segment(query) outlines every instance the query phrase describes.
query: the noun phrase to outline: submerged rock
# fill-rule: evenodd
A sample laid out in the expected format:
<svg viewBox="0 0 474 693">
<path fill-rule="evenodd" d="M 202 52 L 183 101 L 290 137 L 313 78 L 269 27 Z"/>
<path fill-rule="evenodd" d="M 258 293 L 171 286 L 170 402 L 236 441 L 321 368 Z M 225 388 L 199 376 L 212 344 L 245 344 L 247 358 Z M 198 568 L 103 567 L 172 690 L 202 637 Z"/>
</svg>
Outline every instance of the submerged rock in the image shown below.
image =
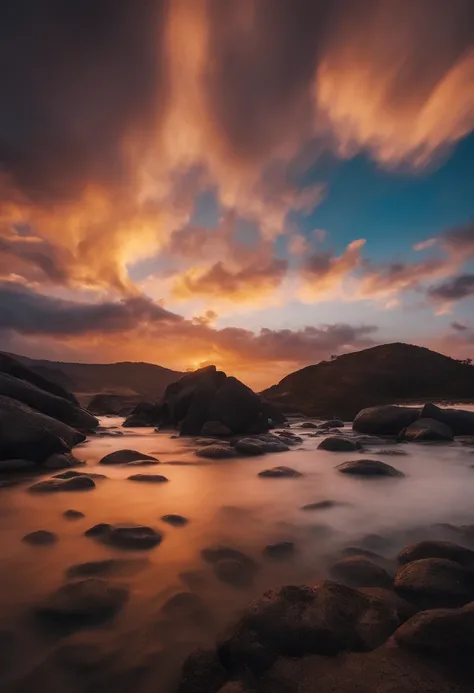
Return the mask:
<svg viewBox="0 0 474 693">
<path fill-rule="evenodd" d="M 350 461 L 337 465 L 336 469 L 342 473 L 361 476 L 375 477 L 379 477 L 383 476 L 388 477 L 403 477 L 404 474 L 390 465 L 380 461 L 367 459 L 360 459 L 358 460 Z"/>
<path fill-rule="evenodd" d="M 89 578 L 65 584 L 36 607 L 35 611 L 37 615 L 46 620 L 60 623 L 66 625 L 84 625 L 99 623 L 112 617 L 121 609 L 128 597 L 128 590 L 123 587 L 112 586 L 105 580 L 98 578 Z"/>
<path fill-rule="evenodd" d="M 273 559 L 282 560 L 290 557 L 294 555 L 295 551 L 295 546 L 293 542 L 289 541 L 284 541 L 277 543 L 268 545 L 264 548 L 263 553 L 266 556 Z"/>
<path fill-rule="evenodd" d="M 314 511 L 328 509 L 335 507 L 343 506 L 348 504 L 339 501 L 327 499 L 327 500 L 318 501 L 316 502 L 307 504 L 301 507 L 301 510 L 308 511 Z"/>
<path fill-rule="evenodd" d="M 237 452 L 232 448 L 228 446 L 218 445 L 208 445 L 196 451 L 195 455 L 199 457 L 213 459 L 225 459 L 234 458 L 237 456 Z"/>
<path fill-rule="evenodd" d="M 176 514 L 168 514 L 161 517 L 161 520 L 171 525 L 176 527 L 180 527 L 185 525 L 190 521 L 182 515 Z"/>
<path fill-rule="evenodd" d="M 260 443 L 260 441 L 249 438 L 244 438 L 235 443 L 235 448 L 237 452 L 247 456 L 256 456 L 265 454 L 264 444 Z"/>
<path fill-rule="evenodd" d="M 36 530 L 24 536 L 22 540 L 23 542 L 38 546 L 51 545 L 57 542 L 58 538 L 57 535 L 47 530 Z"/>
<path fill-rule="evenodd" d="M 128 477 L 128 481 L 129 480 L 137 482 L 160 483 L 164 483 L 169 481 L 169 479 L 163 475 L 149 474 L 135 474 Z"/>
<path fill-rule="evenodd" d="M 321 430 L 329 429 L 334 428 L 343 428 L 345 424 L 343 420 L 337 419 L 333 419 L 328 421 L 327 421 L 320 424 L 318 428 Z"/>
<path fill-rule="evenodd" d="M 96 538 L 106 544 L 119 548 L 133 550 L 144 550 L 153 548 L 161 543 L 163 536 L 160 532 L 150 527 L 141 525 L 124 525 L 120 524 L 112 525 L 105 523 L 101 523 L 86 530 L 85 535 Z"/>
<path fill-rule="evenodd" d="M 453 441 L 453 431 L 445 424 L 434 419 L 424 418 L 420 418 L 405 429 L 402 436 L 407 440 L 413 442 L 438 441 Z"/>
<path fill-rule="evenodd" d="M 348 452 L 357 450 L 362 448 L 360 442 L 355 439 L 351 439 L 337 436 L 329 436 L 321 441 L 318 446 L 318 449 L 329 451 L 340 452 Z"/>
<path fill-rule="evenodd" d="M 140 570 L 144 569 L 148 564 L 147 559 L 137 558 L 130 559 L 118 558 L 110 558 L 106 559 L 79 563 L 71 566 L 67 569 L 66 573 L 68 577 L 106 576 L 120 575 L 130 575 L 135 573 Z"/>
<path fill-rule="evenodd" d="M 221 581 L 235 587 L 242 588 L 250 586 L 253 582 L 257 569 L 257 565 L 254 560 L 239 550 L 223 546 L 208 547 L 200 552 L 204 561 L 212 565 L 216 577 Z"/>
<path fill-rule="evenodd" d="M 296 478 L 302 476 L 302 474 L 296 470 L 292 468 L 284 466 L 279 466 L 259 472 L 258 475 L 263 478 Z"/>
<path fill-rule="evenodd" d="M 66 479 L 50 479 L 38 482 L 34 485 L 30 486 L 28 490 L 35 493 L 44 493 L 58 492 L 81 491 L 95 489 L 95 483 L 91 477 L 83 475 L 79 475 Z"/>
<path fill-rule="evenodd" d="M 64 510 L 63 515 L 66 519 L 71 520 L 81 519 L 85 517 L 85 514 L 81 511 L 76 510 L 72 509 L 69 509 L 65 511 Z"/>
<path fill-rule="evenodd" d="M 118 464 L 126 464 L 140 460 L 150 460 L 155 462 L 159 462 L 156 458 L 150 455 L 133 450 L 124 449 L 122 450 L 114 451 L 105 456 L 100 460 L 99 464 L 109 465 Z"/>
<path fill-rule="evenodd" d="M 179 592 L 167 600 L 161 609 L 164 614 L 174 620 L 179 619 L 189 619 L 198 623 L 208 622 L 210 617 L 210 611 L 208 606 L 200 596 L 192 592 Z"/>
</svg>

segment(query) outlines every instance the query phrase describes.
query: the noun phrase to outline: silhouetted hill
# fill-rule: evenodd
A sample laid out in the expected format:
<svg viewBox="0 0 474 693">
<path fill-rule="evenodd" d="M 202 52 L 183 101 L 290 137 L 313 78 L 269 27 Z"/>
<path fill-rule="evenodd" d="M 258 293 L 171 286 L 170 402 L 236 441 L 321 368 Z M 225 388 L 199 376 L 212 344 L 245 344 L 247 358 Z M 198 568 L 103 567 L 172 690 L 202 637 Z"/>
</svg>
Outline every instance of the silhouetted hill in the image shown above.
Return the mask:
<svg viewBox="0 0 474 693">
<path fill-rule="evenodd" d="M 167 385 L 181 377 L 182 373 L 153 364 L 141 362 L 122 362 L 106 364 L 71 363 L 31 359 L 27 357 L 10 354 L 16 359 L 27 366 L 39 375 L 73 392 L 83 405 L 87 405 L 94 394 L 99 393 L 108 393 L 128 395 L 138 395 L 137 400 L 155 401 L 162 396 Z"/>
<path fill-rule="evenodd" d="M 277 405 L 284 411 L 297 410 L 309 415 L 325 417 L 340 416 L 351 420 L 361 408 L 382 404 L 410 402 L 474 400 L 474 367 L 425 348 L 401 343 L 391 343 L 340 356 L 333 360 L 306 367 L 287 376 L 278 383 L 261 393 L 267 400 Z"/>
</svg>

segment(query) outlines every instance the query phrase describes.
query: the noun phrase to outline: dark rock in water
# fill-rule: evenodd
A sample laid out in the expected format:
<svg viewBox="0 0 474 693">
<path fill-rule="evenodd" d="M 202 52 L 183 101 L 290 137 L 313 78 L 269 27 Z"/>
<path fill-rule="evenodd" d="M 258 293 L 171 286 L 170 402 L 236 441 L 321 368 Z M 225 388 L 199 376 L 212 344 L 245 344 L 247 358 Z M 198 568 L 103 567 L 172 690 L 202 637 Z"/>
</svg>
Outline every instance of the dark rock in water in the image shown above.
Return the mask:
<svg viewBox="0 0 474 693">
<path fill-rule="evenodd" d="M 284 541 L 274 544 L 270 544 L 265 547 L 263 551 L 264 555 L 270 558 L 280 560 L 288 558 L 294 555 L 295 551 L 295 546 L 293 542 L 288 541 Z"/>
<path fill-rule="evenodd" d="M 16 359 L 4 353 L 0 353 L 0 373 L 5 373 L 31 384 L 42 390 L 50 393 L 66 400 L 78 406 L 78 401 L 72 393 L 68 391 L 60 385 L 44 377 L 35 371 L 29 368 Z"/>
<path fill-rule="evenodd" d="M 57 542 L 58 539 L 56 534 L 46 530 L 38 530 L 28 534 L 23 537 L 22 541 L 34 545 L 38 546 L 51 545 Z"/>
<path fill-rule="evenodd" d="M 446 408 L 441 408 L 431 403 L 425 405 L 421 412 L 420 417 L 433 419 L 443 423 L 450 428 L 455 436 L 464 435 L 474 435 L 474 412 L 460 409 Z"/>
<path fill-rule="evenodd" d="M 122 425 L 124 427 L 156 427 L 167 421 L 168 417 L 166 409 L 164 405 L 160 403 L 156 404 L 145 402 L 141 402 L 134 407 L 125 420 Z"/>
<path fill-rule="evenodd" d="M 400 442 L 396 439 L 387 441 L 382 438 L 377 436 L 367 435 L 362 434 L 360 435 L 356 435 L 354 439 L 358 442 L 364 447 L 370 445 L 381 445 L 385 443 L 396 443 Z"/>
<path fill-rule="evenodd" d="M 256 571 L 257 567 L 255 561 L 240 550 L 225 546 L 217 545 L 206 548 L 201 551 L 201 556 L 206 563 L 213 565 L 222 560 L 229 559 L 235 559 L 246 565 L 250 569 Z"/>
<path fill-rule="evenodd" d="M 159 462 L 156 458 L 150 455 L 133 450 L 125 449 L 112 452 L 105 456 L 100 460 L 99 464 L 127 464 L 139 460 L 151 460 L 155 462 Z"/>
<path fill-rule="evenodd" d="M 284 425 L 288 422 L 286 417 L 275 404 L 269 402 L 261 399 L 261 403 L 262 411 L 265 417 L 270 421 L 273 426 L 277 426 Z"/>
<path fill-rule="evenodd" d="M 99 560 L 76 564 L 69 567 L 66 572 L 67 576 L 71 578 L 79 577 L 98 576 L 131 575 L 140 570 L 144 569 L 148 564 L 147 559 L 136 558 L 132 559 L 114 558 Z"/>
<path fill-rule="evenodd" d="M 257 571 L 257 565 L 255 561 L 239 550 L 223 546 L 208 547 L 200 552 L 204 561 L 212 565 L 216 577 L 223 582 L 239 588 L 250 586 L 253 582 L 254 577 Z"/>
<path fill-rule="evenodd" d="M 413 442 L 436 441 L 453 441 L 453 431 L 445 424 L 434 419 L 424 418 L 420 418 L 404 430 L 403 437 L 407 440 Z"/>
<path fill-rule="evenodd" d="M 429 609 L 446 608 L 463 606 L 474 599 L 474 585 L 472 573 L 454 561 L 438 558 L 427 558 L 414 561 L 403 566 L 396 575 L 394 581 L 395 590 L 404 598 L 412 602 L 422 609 Z"/>
<path fill-rule="evenodd" d="M 141 525 L 112 525 L 105 523 L 101 523 L 86 530 L 85 535 L 93 537 L 98 539 L 104 543 L 119 548 L 133 550 L 143 550 L 153 548 L 161 543 L 164 535 L 150 527 Z"/>
<path fill-rule="evenodd" d="M 79 466 L 85 464 L 70 453 L 56 453 L 43 462 L 42 466 L 48 469 L 54 470 L 59 469 L 64 469 L 72 467 Z"/>
<path fill-rule="evenodd" d="M 352 587 L 382 587 L 389 588 L 392 584 L 392 579 L 385 569 L 374 563 L 368 558 L 361 555 L 354 555 L 342 559 L 333 564 L 330 569 L 330 575 L 332 579 Z"/>
<path fill-rule="evenodd" d="M 386 477 L 403 477 L 404 474 L 390 465 L 379 461 L 367 459 L 361 459 L 359 460 L 349 461 L 336 466 L 337 470 L 342 473 L 360 476 L 377 477 L 385 476 Z"/>
<path fill-rule="evenodd" d="M 302 474 L 296 470 L 285 466 L 279 466 L 259 472 L 258 476 L 265 478 L 296 478 L 302 476 Z"/>
<path fill-rule="evenodd" d="M 72 509 L 69 509 L 65 511 L 64 510 L 63 515 L 66 519 L 71 520 L 81 519 L 85 517 L 84 513 L 80 511 Z"/>
<path fill-rule="evenodd" d="M 338 501 L 332 500 L 326 499 L 328 500 L 324 500 L 308 504 L 301 507 L 301 510 L 308 511 L 314 511 L 328 509 L 335 507 L 347 505 L 346 504 Z"/>
<path fill-rule="evenodd" d="M 107 479 L 106 475 L 97 473 L 93 473 L 84 471 L 85 472 L 79 472 L 75 470 L 69 470 L 57 474 L 52 478 L 57 479 L 70 479 L 80 477 L 87 476 L 94 479 Z"/>
<path fill-rule="evenodd" d="M 288 451 L 290 448 L 283 439 L 270 433 L 264 433 L 250 437 L 238 438 L 235 442 L 231 441 L 238 452 L 245 455 L 254 456 L 259 454 L 283 452 Z"/>
<path fill-rule="evenodd" d="M 98 416 L 112 415 L 117 416 L 128 416 L 135 407 L 139 404 L 139 395 L 127 395 L 103 393 L 98 393 L 92 397 L 87 406 L 87 408 L 93 415 Z"/>
<path fill-rule="evenodd" d="M 0 440 L 0 459 L 24 459 L 41 463 L 55 453 L 69 452 L 70 448 L 85 440 L 86 436 L 78 431 L 59 421 L 41 413 L 16 400 L 0 395 L 0 429 L 2 433 Z"/>
<path fill-rule="evenodd" d="M 372 407 L 361 410 L 354 419 L 353 426 L 353 430 L 363 433 L 378 435 L 399 435 L 401 431 L 411 425 L 419 416 L 421 410 L 417 408 L 405 407 L 390 405 L 384 405 L 382 406 Z"/>
<path fill-rule="evenodd" d="M 392 542 L 390 539 L 379 534 L 374 533 L 370 533 L 363 536 L 361 540 L 361 543 L 364 547 L 373 551 L 386 551 L 391 548 Z"/>
<path fill-rule="evenodd" d="M 207 421 L 203 426 L 201 430 L 201 435 L 205 437 L 208 436 L 223 437 L 227 437 L 232 435 L 232 430 L 227 426 L 219 421 Z"/>
<path fill-rule="evenodd" d="M 176 514 L 168 514 L 161 517 L 162 521 L 163 521 L 171 525 L 176 527 L 180 527 L 185 525 L 190 521 L 182 515 Z"/>
<path fill-rule="evenodd" d="M 201 571 L 193 570 L 188 571 L 184 571 L 179 574 L 180 579 L 188 586 L 193 589 L 198 589 L 203 587 L 206 583 L 206 579 L 205 574 Z"/>
<path fill-rule="evenodd" d="M 30 460 L 18 459 L 8 459 L 4 460 L 0 460 L 0 473 L 19 473 L 31 471 L 38 470 L 38 466 L 36 462 Z"/>
<path fill-rule="evenodd" d="M 312 429 L 316 429 L 319 428 L 318 424 L 317 424 L 313 422 L 304 422 L 300 424 L 300 428 Z"/>
<path fill-rule="evenodd" d="M 227 673 L 218 658 L 214 650 L 197 649 L 188 656 L 183 665 L 180 683 L 176 693 L 218 693 L 220 692 L 228 677 Z"/>
<path fill-rule="evenodd" d="M 340 652 L 372 650 L 385 642 L 401 623 L 400 617 L 391 604 L 348 587 L 326 580 L 312 587 L 302 586 L 288 586 L 276 591 L 271 590 L 250 605 L 243 616 L 221 641 L 218 647 L 219 658 L 230 673 L 249 670 L 258 675 L 270 667 L 278 656 L 301 657 L 309 654 L 334 655 Z"/>
<path fill-rule="evenodd" d="M 66 625 L 87 625 L 102 622 L 116 615 L 128 598 L 128 590 L 122 587 L 113 586 L 103 579 L 97 578 L 89 578 L 66 584 L 62 586 L 35 609 L 37 615 L 48 621 Z"/>
<path fill-rule="evenodd" d="M 458 609 L 434 609 L 421 612 L 415 615 L 394 632 L 394 640 L 400 647 L 433 657 L 442 661 L 456 660 L 459 662 L 465 659 L 472 667 L 472 659 L 474 655 L 474 604 L 472 603 Z"/>
<path fill-rule="evenodd" d="M 134 460 L 125 464 L 125 466 L 130 467 L 131 467 L 154 466 L 160 464 L 160 461 L 156 459 L 141 459 L 137 460 Z"/>
<path fill-rule="evenodd" d="M 195 452 L 196 456 L 204 458 L 215 459 L 220 459 L 235 458 L 237 455 L 236 451 L 230 447 L 216 444 L 203 447 Z"/>
<path fill-rule="evenodd" d="M 400 564 L 405 564 L 422 559 L 433 558 L 438 558 L 447 559 L 455 562 L 467 568 L 474 568 L 474 551 L 449 541 L 440 541 L 426 540 L 405 547 L 398 555 L 397 559 Z"/>
<path fill-rule="evenodd" d="M 303 442 L 303 440 L 300 436 L 296 436 L 296 435 L 289 431 L 287 432 L 278 432 L 277 435 L 280 440 L 285 444 L 289 446 L 298 444 Z"/>
<path fill-rule="evenodd" d="M 182 618 L 191 620 L 199 623 L 208 622 L 210 617 L 210 611 L 208 606 L 200 596 L 192 592 L 179 592 L 166 601 L 161 609 L 162 613 L 174 620 Z"/>
<path fill-rule="evenodd" d="M 91 490 L 91 489 L 95 488 L 95 483 L 90 477 L 83 475 L 79 475 L 66 479 L 50 479 L 38 482 L 34 485 L 30 486 L 28 490 L 35 493 L 44 493 Z"/>
<path fill-rule="evenodd" d="M 217 442 L 215 438 L 206 438 L 200 437 L 195 440 L 195 444 L 199 446 L 204 446 L 220 444 L 219 445 L 227 444 L 227 441 L 218 441 Z M 177 438 L 180 436 L 173 436 Z"/>
<path fill-rule="evenodd" d="M 24 404 L 41 413 L 72 427 L 84 430 L 93 429 L 98 425 L 98 420 L 91 414 L 70 401 L 46 391 L 28 382 L 0 372 L 0 395 L 11 398 Z"/>
<path fill-rule="evenodd" d="M 398 447 L 391 447 L 393 448 L 387 448 L 378 450 L 373 453 L 375 455 L 400 456 L 407 456 L 409 453 L 405 450 L 401 449 Z"/>
<path fill-rule="evenodd" d="M 354 451 L 361 449 L 362 445 L 356 440 L 342 437 L 331 436 L 322 440 L 318 445 L 318 449 L 329 451 L 340 452 L 347 452 Z"/>
<path fill-rule="evenodd" d="M 235 446 L 236 451 L 244 455 L 249 456 L 254 456 L 263 455 L 265 452 L 264 445 L 257 440 L 253 440 L 252 438 L 243 438 L 236 443 Z"/>
<path fill-rule="evenodd" d="M 202 395 L 201 400 L 202 408 L 201 413 L 195 408 L 185 425 L 187 435 L 199 435 L 202 425 L 211 419 L 220 420 L 220 417 L 211 417 L 209 411 L 209 402 L 213 394 L 226 378 L 225 373 L 216 370 L 216 366 L 209 366 L 186 374 L 176 381 L 167 386 L 164 397 L 164 401 L 172 424 L 178 425 L 185 420 L 193 402 L 195 393 L 198 389 Z"/>
<path fill-rule="evenodd" d="M 211 418 L 219 419 L 235 433 L 259 433 L 269 430 L 269 422 L 262 410 L 262 404 L 260 398 L 249 388 L 237 379 L 231 376 L 226 378 L 215 394 L 210 405 Z"/>
<path fill-rule="evenodd" d="M 319 425 L 319 429 L 324 430 L 324 429 L 339 428 L 343 428 L 345 424 L 343 420 L 337 419 L 333 419 L 328 421 L 327 421 Z"/>
<path fill-rule="evenodd" d="M 135 474 L 128 477 L 128 481 L 129 480 L 137 482 L 160 483 L 169 482 L 168 478 L 162 475 L 150 474 Z"/>
</svg>

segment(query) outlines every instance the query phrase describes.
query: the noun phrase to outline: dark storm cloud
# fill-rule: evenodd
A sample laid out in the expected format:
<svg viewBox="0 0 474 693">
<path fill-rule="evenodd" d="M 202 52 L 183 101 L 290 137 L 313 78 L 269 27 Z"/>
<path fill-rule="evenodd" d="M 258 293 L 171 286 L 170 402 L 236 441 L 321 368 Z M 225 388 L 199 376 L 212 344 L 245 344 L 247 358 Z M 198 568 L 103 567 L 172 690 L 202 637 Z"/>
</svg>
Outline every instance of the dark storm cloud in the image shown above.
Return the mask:
<svg viewBox="0 0 474 693">
<path fill-rule="evenodd" d="M 67 283 L 69 254 L 65 249 L 60 249 L 48 241 L 34 236 L 23 236 L 18 234 L 5 237 L 0 236 L 0 274 L 18 274 L 30 280 L 48 280 L 55 283 L 63 284 Z"/>
<path fill-rule="evenodd" d="M 459 332 L 464 332 L 468 330 L 468 326 L 462 323 L 456 322 L 458 321 L 453 321 L 451 324 L 451 328 L 456 331 Z"/>
<path fill-rule="evenodd" d="M 163 82 L 159 58 L 160 34 L 165 6 L 164 0 L 73 0 L 4 0 L 0 5 L 0 171 L 8 176 L 10 184 L 34 200 L 43 202 L 76 195 L 90 182 L 107 186 L 127 179 L 128 173 L 122 147 L 123 139 L 131 132 L 150 129 L 157 111 Z"/>
<path fill-rule="evenodd" d="M 106 302 L 94 304 L 74 302 L 36 293 L 29 289 L 10 283 L 0 283 L 0 330 L 10 330 L 25 334 L 66 336 L 94 332 L 117 332 L 130 330 L 143 324 L 152 325 L 159 323 L 180 322 L 182 318 L 168 311 L 145 297 L 137 297 L 123 300 L 119 302 Z"/>
<path fill-rule="evenodd" d="M 437 301 L 442 301 L 447 302 L 460 300 L 474 295 L 474 274 L 462 274 L 438 285 L 430 288 L 428 292 L 429 297 Z"/>
</svg>

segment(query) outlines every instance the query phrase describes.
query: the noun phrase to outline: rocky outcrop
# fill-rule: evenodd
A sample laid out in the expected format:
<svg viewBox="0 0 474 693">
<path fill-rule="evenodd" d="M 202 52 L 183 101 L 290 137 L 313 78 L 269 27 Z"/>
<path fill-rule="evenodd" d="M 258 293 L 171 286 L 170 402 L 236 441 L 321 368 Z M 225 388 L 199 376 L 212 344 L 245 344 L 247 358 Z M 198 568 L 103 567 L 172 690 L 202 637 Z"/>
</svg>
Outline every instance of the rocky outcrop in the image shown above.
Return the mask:
<svg viewBox="0 0 474 693">
<path fill-rule="evenodd" d="M 88 412 L 68 400 L 41 389 L 33 384 L 4 373 L 0 373 L 0 396 L 7 397 L 18 401 L 41 413 L 56 419 L 72 427 L 83 430 L 94 429 L 98 424 L 97 419 Z"/>
<path fill-rule="evenodd" d="M 431 403 L 424 406 L 419 417 L 433 419 L 444 424 L 450 428 L 455 436 L 462 435 L 474 435 L 474 412 L 460 409 L 448 408 L 441 408 Z"/>
<path fill-rule="evenodd" d="M 22 364 L 16 359 L 4 353 L 0 353 L 0 373 L 7 374 L 39 388 L 44 391 L 78 405 L 76 397 L 58 384 L 49 380 L 33 370 Z"/>
<path fill-rule="evenodd" d="M 420 442 L 453 441 L 453 432 L 450 427 L 440 421 L 430 418 L 426 418 L 420 417 L 400 434 L 405 439 L 412 442 Z"/>
<path fill-rule="evenodd" d="M 375 435 L 393 435 L 398 436 L 402 430 L 411 425 L 419 417 L 420 409 L 408 407 L 404 407 L 392 405 L 385 405 L 383 406 L 370 407 L 360 411 L 355 418 L 353 422 L 353 429 L 361 433 Z"/>
<path fill-rule="evenodd" d="M 75 429 L 53 418 L 41 413 L 14 399 L 0 395 L 0 459 L 21 459 L 30 460 L 41 463 L 56 453 L 68 452 L 72 447 L 85 440 L 86 436 Z"/>
</svg>

